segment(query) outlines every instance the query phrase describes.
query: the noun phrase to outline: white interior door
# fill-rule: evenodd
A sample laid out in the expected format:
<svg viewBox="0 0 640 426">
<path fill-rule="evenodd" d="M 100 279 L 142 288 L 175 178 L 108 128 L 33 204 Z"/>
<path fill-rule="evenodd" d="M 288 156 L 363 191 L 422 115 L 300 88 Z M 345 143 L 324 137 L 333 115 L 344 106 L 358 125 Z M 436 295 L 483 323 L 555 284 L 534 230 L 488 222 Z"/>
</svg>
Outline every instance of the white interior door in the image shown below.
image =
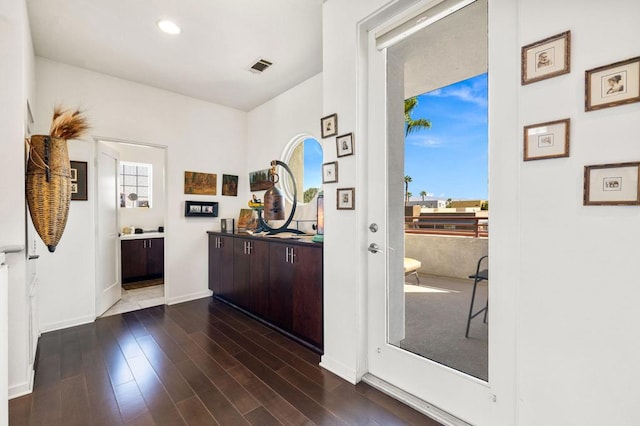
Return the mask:
<svg viewBox="0 0 640 426">
<path fill-rule="evenodd" d="M 119 228 L 117 211 L 118 201 L 118 153 L 98 141 L 97 162 L 97 233 L 96 240 L 97 244 L 96 275 L 96 316 L 100 316 L 121 298 L 121 288 L 120 267 L 118 259 L 119 255 Z"/>
<path fill-rule="evenodd" d="M 402 106 L 404 98 L 404 67 L 400 64 L 393 64 L 393 53 L 376 44 L 376 30 L 369 31 L 368 50 L 368 165 L 368 223 L 377 225 L 377 230 L 370 232 L 367 244 L 375 244 L 380 251 L 370 250 L 368 261 L 369 305 L 369 326 L 368 365 L 370 374 L 426 402 L 421 407 L 437 415 L 443 420 L 452 419 L 448 414 L 475 425 L 487 425 L 493 397 L 488 383 L 402 349 L 397 344 L 404 336 L 404 276 L 403 269 L 404 247 L 404 204 L 403 200 L 404 150 L 404 119 Z"/>
</svg>

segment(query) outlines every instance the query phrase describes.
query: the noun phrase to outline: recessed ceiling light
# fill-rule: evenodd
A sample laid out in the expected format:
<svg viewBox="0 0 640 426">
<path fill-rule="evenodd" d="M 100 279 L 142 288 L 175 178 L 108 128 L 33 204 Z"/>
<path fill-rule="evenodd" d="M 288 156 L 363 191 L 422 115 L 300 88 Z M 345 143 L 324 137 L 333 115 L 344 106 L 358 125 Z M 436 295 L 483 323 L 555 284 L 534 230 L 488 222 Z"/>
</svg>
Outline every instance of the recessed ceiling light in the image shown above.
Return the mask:
<svg viewBox="0 0 640 426">
<path fill-rule="evenodd" d="M 179 26 L 173 22 L 168 20 L 159 20 L 157 23 L 158 28 L 162 31 L 168 34 L 175 35 L 180 34 L 181 30 Z"/>
</svg>

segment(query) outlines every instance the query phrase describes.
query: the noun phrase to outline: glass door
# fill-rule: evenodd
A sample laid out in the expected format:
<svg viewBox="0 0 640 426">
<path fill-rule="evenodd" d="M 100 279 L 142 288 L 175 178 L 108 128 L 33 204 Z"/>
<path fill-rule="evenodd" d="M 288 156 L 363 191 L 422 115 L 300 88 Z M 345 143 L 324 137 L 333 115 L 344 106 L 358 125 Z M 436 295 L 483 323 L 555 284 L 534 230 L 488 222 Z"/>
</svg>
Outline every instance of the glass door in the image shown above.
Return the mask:
<svg viewBox="0 0 640 426">
<path fill-rule="evenodd" d="M 420 87 L 430 87 L 434 90 L 478 75 L 486 72 L 486 1 L 478 1 L 431 25 L 397 41 L 385 36 L 395 31 L 375 29 L 369 32 L 368 47 L 368 126 L 369 141 L 368 173 L 369 189 L 368 197 L 369 247 L 368 277 L 369 289 L 369 345 L 368 349 L 369 371 L 377 378 L 417 397 L 444 412 L 474 424 L 486 424 L 490 407 L 491 393 L 486 379 L 475 377 L 445 363 L 422 355 L 406 346 L 409 329 L 407 295 L 405 281 L 405 218 L 409 200 L 405 170 L 405 138 L 407 134 L 406 100 L 417 94 Z M 480 67 L 468 66 L 478 61 L 478 54 L 459 55 L 472 47 L 456 45 L 472 38 L 476 49 L 479 32 L 482 52 Z M 424 283 L 413 287 L 424 290 L 425 294 L 448 290 Z M 451 68 L 449 58 L 433 58 L 438 53 L 455 57 L 460 56 L 464 61 Z M 425 336 L 427 346 L 439 344 L 437 336 Z M 435 257 L 438 247 L 422 247 Z M 468 305 L 458 314 L 466 320 Z M 393 28 L 393 24 L 388 22 L 379 28 Z M 475 265 L 477 252 L 469 255 Z M 464 339 L 464 327 L 458 331 Z M 420 70 L 411 69 L 416 65 L 422 66 Z M 460 349 L 449 348 L 444 351 L 455 351 Z M 404 29 L 399 34 L 412 32 Z M 468 31 L 476 24 L 475 31 Z M 424 58 L 416 63 L 415 58 Z"/>
</svg>

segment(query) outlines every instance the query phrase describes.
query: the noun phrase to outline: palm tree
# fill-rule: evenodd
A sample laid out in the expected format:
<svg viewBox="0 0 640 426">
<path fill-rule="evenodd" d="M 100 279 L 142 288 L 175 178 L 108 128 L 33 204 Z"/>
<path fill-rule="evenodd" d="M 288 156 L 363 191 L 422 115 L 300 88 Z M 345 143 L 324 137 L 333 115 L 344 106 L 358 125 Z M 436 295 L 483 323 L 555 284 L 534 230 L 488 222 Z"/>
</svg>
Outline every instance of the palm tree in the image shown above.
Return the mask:
<svg viewBox="0 0 640 426">
<path fill-rule="evenodd" d="M 418 104 L 417 97 L 413 97 L 409 98 L 404 101 L 404 112 L 406 128 L 406 136 L 415 131 L 421 128 L 428 129 L 432 126 L 430 120 L 422 118 L 414 120 L 411 116 L 413 111 Z"/>
<path fill-rule="evenodd" d="M 423 191 L 420 192 L 420 195 L 422 199 L 423 202 L 427 194 L 427 192 L 423 190 Z"/>
<path fill-rule="evenodd" d="M 407 203 L 408 203 L 410 199 L 413 195 L 411 192 L 407 192 Z"/>
<path fill-rule="evenodd" d="M 409 183 L 413 181 L 412 180 L 411 176 L 406 175 L 404 178 L 405 186 L 405 201 L 407 205 L 409 201 L 409 196 L 408 187 Z"/>
</svg>

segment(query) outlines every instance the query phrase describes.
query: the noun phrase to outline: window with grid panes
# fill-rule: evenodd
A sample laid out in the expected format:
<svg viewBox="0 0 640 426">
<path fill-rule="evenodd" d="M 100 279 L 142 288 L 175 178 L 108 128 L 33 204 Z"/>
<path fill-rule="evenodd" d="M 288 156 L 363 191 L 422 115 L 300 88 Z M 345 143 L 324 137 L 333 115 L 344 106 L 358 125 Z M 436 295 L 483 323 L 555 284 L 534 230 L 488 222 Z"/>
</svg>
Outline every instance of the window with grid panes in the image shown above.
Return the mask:
<svg viewBox="0 0 640 426">
<path fill-rule="evenodd" d="M 120 207 L 130 208 L 141 207 L 151 207 L 152 181 L 152 164 L 138 163 L 120 161 Z"/>
</svg>

